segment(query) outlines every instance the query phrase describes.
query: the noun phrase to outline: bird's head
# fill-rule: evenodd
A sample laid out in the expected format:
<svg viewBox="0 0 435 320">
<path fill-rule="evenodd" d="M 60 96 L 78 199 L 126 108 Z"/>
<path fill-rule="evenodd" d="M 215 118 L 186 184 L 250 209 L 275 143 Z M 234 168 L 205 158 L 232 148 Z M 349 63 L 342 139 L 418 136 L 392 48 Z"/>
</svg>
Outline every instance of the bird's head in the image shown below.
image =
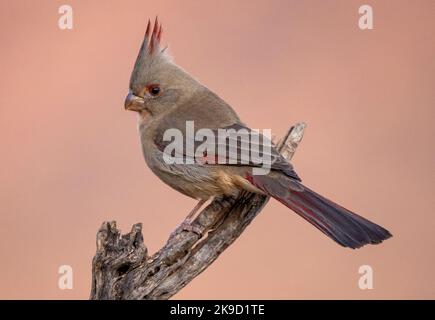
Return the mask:
<svg viewBox="0 0 435 320">
<path fill-rule="evenodd" d="M 162 34 L 162 28 L 156 17 L 153 29 L 149 20 L 144 39 L 141 47 L 131 75 L 129 87 L 129 92 L 125 100 L 125 109 L 138 112 L 144 116 L 153 118 L 175 107 L 181 102 L 202 86 L 187 73 L 172 62 L 171 58 L 167 52 L 167 47 L 163 48 L 159 47 Z"/>
</svg>

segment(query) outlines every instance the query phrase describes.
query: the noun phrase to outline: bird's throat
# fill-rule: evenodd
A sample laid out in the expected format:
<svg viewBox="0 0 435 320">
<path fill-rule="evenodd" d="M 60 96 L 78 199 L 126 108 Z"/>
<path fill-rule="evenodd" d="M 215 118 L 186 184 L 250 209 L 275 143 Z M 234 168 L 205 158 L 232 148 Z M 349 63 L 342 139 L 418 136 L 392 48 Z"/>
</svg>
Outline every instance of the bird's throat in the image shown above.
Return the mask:
<svg viewBox="0 0 435 320">
<path fill-rule="evenodd" d="M 151 116 L 151 114 L 148 110 L 144 109 L 138 112 L 140 121 L 142 122 L 146 122 L 150 120 Z"/>
</svg>

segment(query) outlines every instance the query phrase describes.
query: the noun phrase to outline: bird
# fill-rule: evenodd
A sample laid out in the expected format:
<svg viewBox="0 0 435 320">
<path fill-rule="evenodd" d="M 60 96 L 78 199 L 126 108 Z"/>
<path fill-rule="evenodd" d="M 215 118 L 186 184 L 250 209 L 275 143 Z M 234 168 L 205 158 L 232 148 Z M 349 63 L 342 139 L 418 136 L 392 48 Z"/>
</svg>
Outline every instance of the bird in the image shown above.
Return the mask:
<svg viewBox="0 0 435 320">
<path fill-rule="evenodd" d="M 233 154 L 226 153 L 223 161 L 216 161 L 216 154 L 203 154 L 203 157 L 193 157 L 182 150 L 177 155 L 191 161 L 179 162 L 169 162 L 165 160 L 165 151 L 169 144 L 164 133 L 173 128 L 186 135 L 186 123 L 192 121 L 196 128 L 205 128 L 214 133 L 224 130 L 241 130 L 249 135 L 254 131 L 243 123 L 232 107 L 207 87 L 174 62 L 166 47 L 161 46 L 162 26 L 157 16 L 153 24 L 148 20 L 145 35 L 131 74 L 128 93 L 125 99 L 124 109 L 138 113 L 138 128 L 143 155 L 146 163 L 153 173 L 165 183 L 177 191 L 198 201 L 186 219 L 188 225 L 201 207 L 209 200 L 222 196 L 233 196 L 244 190 L 272 197 L 299 215 L 341 246 L 356 249 L 368 244 L 379 244 L 393 235 L 384 228 L 326 198 L 303 184 L 301 179 L 289 162 L 281 156 L 273 144 L 267 154 L 272 160 L 268 174 L 255 174 L 253 169 L 258 168 L 258 163 L 251 161 L 241 163 Z M 231 136 L 219 146 L 227 150 Z M 243 146 L 238 142 L 236 152 L 242 152 Z M 260 147 L 258 142 L 251 142 L 250 147 Z M 266 137 L 261 136 L 260 141 L 267 141 Z M 198 147 L 198 143 L 193 142 L 193 147 Z"/>
</svg>

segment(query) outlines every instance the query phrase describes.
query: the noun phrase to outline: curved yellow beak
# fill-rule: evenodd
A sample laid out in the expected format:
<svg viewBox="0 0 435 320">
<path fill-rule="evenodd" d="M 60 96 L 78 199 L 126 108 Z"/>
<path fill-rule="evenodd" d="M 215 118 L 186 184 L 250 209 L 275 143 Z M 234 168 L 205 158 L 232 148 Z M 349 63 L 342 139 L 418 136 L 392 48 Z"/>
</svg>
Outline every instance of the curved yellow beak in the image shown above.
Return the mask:
<svg viewBox="0 0 435 320">
<path fill-rule="evenodd" d="M 145 108 L 144 102 L 143 98 L 139 97 L 135 95 L 130 91 L 129 92 L 125 99 L 124 108 L 127 110 L 134 111 L 138 112 L 144 110 Z"/>
</svg>

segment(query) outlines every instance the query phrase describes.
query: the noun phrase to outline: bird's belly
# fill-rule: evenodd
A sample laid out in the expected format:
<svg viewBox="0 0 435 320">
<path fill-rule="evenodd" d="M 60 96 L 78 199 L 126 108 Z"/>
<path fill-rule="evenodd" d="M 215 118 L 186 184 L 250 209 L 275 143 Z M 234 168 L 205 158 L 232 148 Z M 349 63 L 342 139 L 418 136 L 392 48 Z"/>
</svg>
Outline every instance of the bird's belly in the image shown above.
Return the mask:
<svg viewBox="0 0 435 320">
<path fill-rule="evenodd" d="M 191 176 L 188 174 L 183 174 L 178 171 L 169 171 L 165 169 L 159 168 L 154 167 L 150 169 L 165 183 L 174 189 L 190 197 L 197 199 L 208 199 L 222 193 L 220 189 L 211 181 L 209 179 L 199 178 L 196 176 Z"/>
<path fill-rule="evenodd" d="M 207 199 L 223 193 L 215 181 L 210 170 L 199 165 L 195 164 L 169 164 L 164 161 L 161 153 L 157 152 L 148 152 L 144 149 L 144 157 L 148 166 L 159 179 L 174 189 L 190 197 L 197 199 Z"/>
</svg>

